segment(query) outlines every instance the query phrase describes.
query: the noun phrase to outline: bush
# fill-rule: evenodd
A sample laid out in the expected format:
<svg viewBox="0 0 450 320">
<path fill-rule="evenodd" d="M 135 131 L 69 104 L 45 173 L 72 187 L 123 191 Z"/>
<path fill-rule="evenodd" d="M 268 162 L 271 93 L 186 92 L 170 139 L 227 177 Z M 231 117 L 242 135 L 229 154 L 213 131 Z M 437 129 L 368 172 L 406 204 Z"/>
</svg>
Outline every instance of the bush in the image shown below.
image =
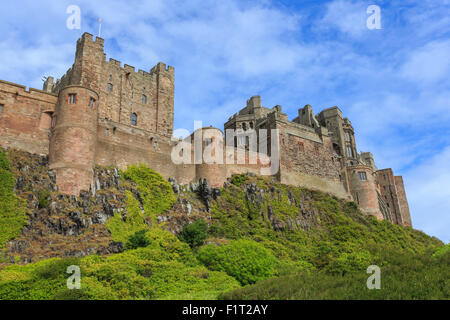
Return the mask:
<svg viewBox="0 0 450 320">
<path fill-rule="evenodd" d="M 38 198 L 39 206 L 39 208 L 47 208 L 49 203 L 49 199 L 50 193 L 48 190 L 43 189 L 39 189 L 34 191 L 35 196 Z"/>
<path fill-rule="evenodd" d="M 263 279 L 273 276 L 276 259 L 270 252 L 261 245 L 254 241 L 248 240 L 236 240 L 227 245 L 223 245 L 218 247 L 214 245 L 210 245 L 200 248 L 198 254 L 198 258 L 209 270 L 224 271 L 229 275 L 235 278 L 243 285 L 251 284 Z"/>
<path fill-rule="evenodd" d="M 248 180 L 248 179 L 247 175 L 243 174 L 235 174 L 237 175 L 232 175 L 231 179 L 231 183 L 239 187 L 241 184 Z"/>
<path fill-rule="evenodd" d="M 125 218 L 123 218 L 121 213 L 117 212 L 115 214 L 113 217 L 107 220 L 106 225 L 107 229 L 111 232 L 111 238 L 115 241 L 125 243 L 127 242 L 129 238 L 137 232 L 145 229 L 149 229 L 148 225 L 145 222 L 145 217 L 140 208 L 140 204 L 138 200 L 134 198 L 133 194 L 128 190 L 126 191 L 127 201 L 127 214 Z"/>
<path fill-rule="evenodd" d="M 150 240 L 147 238 L 146 234 L 147 230 L 143 229 L 143 230 L 138 231 L 133 235 L 130 236 L 126 245 L 127 249 L 136 249 L 140 247 L 146 247 L 150 244 Z"/>
<path fill-rule="evenodd" d="M 184 225 L 184 226 L 179 236 L 180 240 L 184 242 L 189 244 L 191 248 L 197 247 L 203 245 L 205 240 L 207 237 L 207 232 L 208 226 L 206 222 L 202 219 L 198 219 L 193 223 Z"/>
<path fill-rule="evenodd" d="M 138 190 L 142 199 L 145 215 L 151 217 L 152 223 L 156 224 L 156 216 L 167 211 L 172 207 L 176 200 L 173 190 L 169 182 L 164 179 L 159 173 L 147 167 L 143 164 L 138 166 L 134 165 L 128 167 L 126 171 L 122 172 L 124 178 L 135 182 Z"/>
</svg>

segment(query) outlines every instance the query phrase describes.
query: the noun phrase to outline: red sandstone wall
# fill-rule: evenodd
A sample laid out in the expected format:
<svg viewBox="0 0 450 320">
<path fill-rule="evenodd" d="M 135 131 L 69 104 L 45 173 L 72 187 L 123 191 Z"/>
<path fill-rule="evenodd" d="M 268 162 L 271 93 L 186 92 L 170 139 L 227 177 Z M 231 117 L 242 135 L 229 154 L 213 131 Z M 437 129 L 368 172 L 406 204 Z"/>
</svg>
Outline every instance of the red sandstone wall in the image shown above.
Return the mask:
<svg viewBox="0 0 450 320">
<path fill-rule="evenodd" d="M 409 208 L 405 190 L 402 176 L 395 176 L 394 179 L 398 197 L 400 212 L 402 219 L 402 224 L 408 226 L 412 226 Z"/>
<path fill-rule="evenodd" d="M 379 205 L 376 184 L 376 179 L 370 167 L 361 165 L 347 167 L 350 185 L 350 189 L 354 199 L 358 204 L 363 212 L 369 215 L 374 215 L 377 219 L 382 220 L 384 219 L 381 211 Z M 357 172 L 365 172 L 366 174 L 367 180 L 361 180 Z"/>
<path fill-rule="evenodd" d="M 89 190 L 91 184 L 97 143 L 96 132 L 98 117 L 98 106 L 89 107 L 90 98 L 94 98 L 98 102 L 98 96 L 94 91 L 80 86 L 69 86 L 60 91 L 58 103 L 55 111 L 56 119 L 50 144 L 50 153 L 49 157 L 51 169 L 56 169 L 57 183 L 60 192 L 71 194 L 78 194 L 80 190 Z M 68 103 L 68 94 L 76 94 L 76 101 L 73 105 Z"/>
<path fill-rule="evenodd" d="M 27 87 L 0 80 L 0 102 L 3 106 L 3 111 L 0 115 L 0 146 L 4 148 L 13 148 L 39 154 L 48 154 L 49 134 L 49 120 L 50 114 L 54 111 L 57 100 L 57 96 L 35 89 L 26 90 Z"/>
<path fill-rule="evenodd" d="M 388 168 L 389 169 L 384 169 L 377 171 L 377 180 L 380 186 L 381 195 L 383 199 L 391 210 L 391 214 L 394 224 L 403 224 L 403 220 L 401 214 L 399 203 L 397 187 L 396 186 L 394 176 L 392 169 Z"/>
</svg>

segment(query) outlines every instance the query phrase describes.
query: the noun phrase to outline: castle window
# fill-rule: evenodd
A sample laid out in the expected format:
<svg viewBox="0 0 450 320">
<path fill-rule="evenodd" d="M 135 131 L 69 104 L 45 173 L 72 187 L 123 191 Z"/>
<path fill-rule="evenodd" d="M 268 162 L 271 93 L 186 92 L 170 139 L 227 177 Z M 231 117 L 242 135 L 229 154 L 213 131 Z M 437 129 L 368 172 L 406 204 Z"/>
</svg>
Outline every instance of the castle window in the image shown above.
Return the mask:
<svg viewBox="0 0 450 320">
<path fill-rule="evenodd" d="M 0 114 L 4 113 L 3 112 L 4 106 L 3 104 L 0 104 Z"/>
<path fill-rule="evenodd" d="M 253 122 L 250 122 L 249 125 L 250 125 L 250 129 L 253 129 L 254 127 Z"/>
<path fill-rule="evenodd" d="M 212 139 L 210 138 L 206 138 L 205 141 L 205 146 L 209 146 L 212 142 Z"/>
<path fill-rule="evenodd" d="M 298 144 L 298 148 L 299 152 L 304 152 L 304 143 L 303 142 L 299 142 Z"/>
<path fill-rule="evenodd" d="M 145 104 L 147 103 L 147 96 L 143 94 L 142 97 L 142 103 Z"/>
<path fill-rule="evenodd" d="M 345 131 L 344 136 L 345 141 L 350 142 L 351 141 L 350 136 L 350 135 L 347 131 L 346 133 Z"/>
<path fill-rule="evenodd" d="M 131 118 L 131 124 L 135 126 L 137 125 L 137 115 L 136 113 L 132 113 Z"/>
<path fill-rule="evenodd" d="M 363 180 L 367 180 L 366 172 L 358 172 L 359 179 L 365 181 Z"/>
<path fill-rule="evenodd" d="M 89 106 L 91 109 L 92 110 L 93 110 L 95 106 L 95 102 L 96 100 L 94 98 L 90 97 Z"/>
<path fill-rule="evenodd" d="M 347 157 L 353 158 L 353 154 L 352 147 L 350 146 L 346 146 Z"/>
<path fill-rule="evenodd" d="M 76 102 L 76 94 L 69 94 L 68 97 L 68 104 L 75 104 Z"/>
<path fill-rule="evenodd" d="M 107 90 L 108 92 L 112 92 L 113 86 L 111 83 L 108 83 L 107 86 Z"/>
<path fill-rule="evenodd" d="M 242 128 L 245 132 L 247 130 L 247 126 L 246 123 L 244 123 L 242 124 Z"/>
<path fill-rule="evenodd" d="M 107 135 L 109 135 L 109 130 L 107 127 L 105 130 L 105 135 L 109 136 Z"/>
</svg>

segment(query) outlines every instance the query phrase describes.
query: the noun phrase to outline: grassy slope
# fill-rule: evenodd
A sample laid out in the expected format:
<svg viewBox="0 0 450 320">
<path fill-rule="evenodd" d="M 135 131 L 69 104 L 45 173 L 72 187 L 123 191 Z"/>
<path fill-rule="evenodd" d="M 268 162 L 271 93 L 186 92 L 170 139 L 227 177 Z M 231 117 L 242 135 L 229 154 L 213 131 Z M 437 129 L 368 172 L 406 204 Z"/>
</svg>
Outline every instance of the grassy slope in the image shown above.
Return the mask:
<svg viewBox="0 0 450 320">
<path fill-rule="evenodd" d="M 442 242 L 419 231 L 364 217 L 353 202 L 347 202 L 322 193 L 279 184 L 266 178 L 234 176 L 231 183 L 221 190 L 221 196 L 212 202 L 208 242 L 232 247 L 243 239 L 258 246 L 271 259 L 276 258 L 274 263 L 267 264 L 251 255 L 243 256 L 236 254 L 241 248 L 236 245 L 233 250 L 222 250 L 222 258 L 229 268 L 210 263 L 202 257 L 197 258 L 198 253 L 208 251 L 209 256 L 214 256 L 214 247 L 193 249 L 163 229 L 163 225 L 155 223 L 155 217 L 173 204 L 176 199 L 167 183 L 156 173 L 144 167 L 134 167 L 122 175 L 138 184 L 144 213 L 140 210 L 139 200 L 128 194 L 127 206 L 128 216 L 112 218 L 106 223 L 113 239 L 126 241 L 124 236 L 143 229 L 150 240 L 149 246 L 106 257 L 90 256 L 78 259 L 51 259 L 23 266 L 15 265 L 6 268 L 0 272 L 0 299 L 45 299 L 64 298 L 105 299 L 213 299 L 223 292 L 223 298 L 291 299 L 356 298 L 448 298 L 448 252 L 431 258 L 435 249 L 442 246 Z M 265 266 L 270 265 L 273 270 L 264 273 L 264 277 L 275 276 L 272 280 L 261 280 L 255 284 L 242 288 L 236 279 L 243 279 L 236 266 L 247 265 L 246 273 L 252 272 L 252 259 Z M 365 287 L 367 276 L 365 269 L 374 263 L 382 268 L 382 290 L 368 291 Z M 66 267 L 73 264 L 82 268 L 82 290 L 66 290 L 65 286 L 67 277 Z M 198 208 L 201 202 L 189 191 L 180 196 L 188 199 Z M 257 187 L 256 193 L 248 193 L 248 187 L 253 182 Z M 247 279 L 262 279 L 256 275 Z"/>
</svg>

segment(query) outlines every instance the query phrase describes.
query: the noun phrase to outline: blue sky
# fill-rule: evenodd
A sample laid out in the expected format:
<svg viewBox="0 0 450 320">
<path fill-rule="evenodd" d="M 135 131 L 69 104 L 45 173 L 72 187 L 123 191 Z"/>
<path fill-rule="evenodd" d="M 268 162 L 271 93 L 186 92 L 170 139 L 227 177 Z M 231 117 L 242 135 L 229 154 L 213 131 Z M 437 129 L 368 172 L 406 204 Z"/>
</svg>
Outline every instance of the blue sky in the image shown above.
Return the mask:
<svg viewBox="0 0 450 320">
<path fill-rule="evenodd" d="M 97 35 L 99 16 L 103 19 L 102 30 L 107 56 L 147 71 L 160 60 L 175 67 L 176 79 L 175 102 L 175 128 L 193 129 L 193 120 L 222 128 L 227 118 L 242 108 L 250 96 L 260 94 L 265 107 L 281 106 L 291 120 L 296 116 L 298 108 L 310 103 L 317 114 L 325 108 L 337 105 L 352 122 L 355 127 L 358 151 L 371 151 L 379 168 L 392 167 L 395 173 L 404 177 L 414 227 L 446 242 L 450 240 L 450 0 L 358 1 L 345 0 L 323 1 L 276 1 L 210 0 L 174 1 L 167 0 L 141 1 L 43 1 L 12 1 L 3 5 L 0 22 L 0 78 L 37 88 L 42 88 L 41 76 L 52 75 L 59 78 L 73 63 L 76 39 L 85 31 Z M 373 3 L 381 8 L 381 30 L 370 30 L 366 27 L 367 7 Z M 66 25 L 68 5 L 78 5 L 81 10 L 81 29 L 69 30 Z"/>
</svg>

